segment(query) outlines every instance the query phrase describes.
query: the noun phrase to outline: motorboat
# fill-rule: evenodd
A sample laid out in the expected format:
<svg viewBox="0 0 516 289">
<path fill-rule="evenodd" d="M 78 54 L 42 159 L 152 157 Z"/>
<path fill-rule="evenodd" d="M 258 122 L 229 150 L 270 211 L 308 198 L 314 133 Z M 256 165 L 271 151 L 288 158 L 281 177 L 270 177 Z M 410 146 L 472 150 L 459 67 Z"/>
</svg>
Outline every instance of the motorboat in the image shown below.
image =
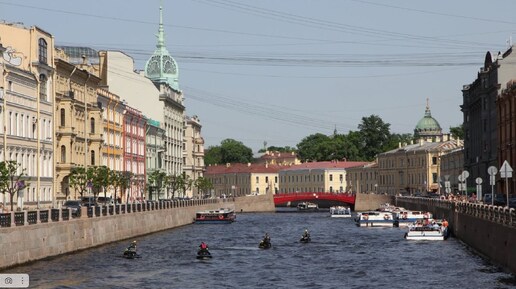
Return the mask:
<svg viewBox="0 0 516 289">
<path fill-rule="evenodd" d="M 309 243 L 311 240 L 310 236 L 306 236 L 304 235 L 300 238 L 300 242 L 303 243 Z"/>
<path fill-rule="evenodd" d="M 399 210 L 401 211 L 393 212 L 395 220 L 395 226 L 403 227 L 407 227 L 414 223 L 415 222 L 420 221 L 431 220 L 433 217 L 432 213 L 423 211 L 421 211 Z"/>
<path fill-rule="evenodd" d="M 212 257 L 211 253 L 206 249 L 199 249 L 197 253 L 197 254 L 196 258 L 199 259 L 211 259 Z"/>
<path fill-rule="evenodd" d="M 330 216 L 334 218 L 349 218 L 353 215 L 351 215 L 351 210 L 349 207 L 339 206 L 334 206 L 330 207 Z"/>
<path fill-rule="evenodd" d="M 355 221 L 356 225 L 360 227 L 393 227 L 394 225 L 393 213 L 385 211 L 369 211 L 363 212 L 357 214 Z"/>
<path fill-rule="evenodd" d="M 302 203 L 298 203 L 297 208 L 298 211 L 315 211 L 319 209 L 318 205 L 314 203 L 308 202 L 300 202 Z"/>
<path fill-rule="evenodd" d="M 272 245 L 270 241 L 270 240 L 264 238 L 264 240 L 263 238 L 259 244 L 259 248 L 262 249 L 268 249 L 272 247 Z"/>
<path fill-rule="evenodd" d="M 236 218 L 236 215 L 233 209 L 228 209 L 222 208 L 217 210 L 209 210 L 201 211 L 197 212 L 194 220 L 196 224 L 211 224 L 230 223 L 234 222 Z"/>
<path fill-rule="evenodd" d="M 425 225 L 413 225 L 409 226 L 409 230 L 405 234 L 405 239 L 410 240 L 445 240 L 448 236 L 448 228 L 438 224 L 434 222 L 433 224 Z"/>
<path fill-rule="evenodd" d="M 133 250 L 125 250 L 122 257 L 126 258 L 127 259 L 133 259 L 141 257 L 137 254 L 137 252 Z"/>
</svg>

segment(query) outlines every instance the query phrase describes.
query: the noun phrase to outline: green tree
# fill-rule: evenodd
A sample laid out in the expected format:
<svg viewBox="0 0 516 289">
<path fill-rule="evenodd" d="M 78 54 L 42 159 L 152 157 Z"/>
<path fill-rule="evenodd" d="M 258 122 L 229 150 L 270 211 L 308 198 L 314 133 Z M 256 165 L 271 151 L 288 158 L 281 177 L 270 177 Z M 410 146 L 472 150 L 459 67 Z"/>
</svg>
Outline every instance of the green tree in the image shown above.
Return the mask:
<svg viewBox="0 0 516 289">
<path fill-rule="evenodd" d="M 377 155 L 378 154 L 385 151 L 385 149 L 389 147 L 390 133 L 390 124 L 384 122 L 379 116 L 375 115 L 370 115 L 372 116 L 362 118 L 362 122 L 358 126 L 362 139 L 362 145 L 363 155 L 365 159 L 369 161 L 374 160 Z"/>
<path fill-rule="evenodd" d="M 454 138 L 459 139 L 464 139 L 464 131 L 463 124 L 460 125 L 455 127 L 450 127 L 450 132 Z"/>
<path fill-rule="evenodd" d="M 107 166 L 94 166 L 92 167 L 88 167 L 87 174 L 92 186 L 95 199 L 102 190 L 105 198 L 107 194 L 107 188 L 111 186 L 113 183 L 112 173 L 111 175 L 110 170 Z"/>
<path fill-rule="evenodd" d="M 12 212 L 14 209 L 14 197 L 23 189 L 28 186 L 22 178 L 26 177 L 25 169 L 21 169 L 21 165 L 15 161 L 4 161 L 0 163 L 0 190 L 3 194 L 7 193 L 9 194 L 11 210 Z"/>
<path fill-rule="evenodd" d="M 231 163 L 248 163 L 253 161 L 253 156 L 252 149 L 246 146 L 242 142 L 231 139 L 226 139 L 221 142 L 220 146 L 210 146 L 205 153 L 205 164 L 208 165 L 220 164 Z"/>
<path fill-rule="evenodd" d="M 297 145 L 298 149 L 298 156 L 302 162 L 313 161 L 323 161 L 328 159 L 327 155 L 332 149 L 331 138 L 325 135 L 320 133 L 316 133 L 306 137 Z"/>
<path fill-rule="evenodd" d="M 211 191 L 214 187 L 212 183 L 209 179 L 203 177 L 199 177 L 199 178 L 195 180 L 194 185 L 195 189 L 196 187 L 198 191 L 200 196 L 198 196 L 202 198 L 205 196 L 209 193 L 211 192 Z"/>
<path fill-rule="evenodd" d="M 390 135 L 390 136 L 388 144 L 384 151 L 387 151 L 398 148 L 400 143 L 403 145 L 404 144 L 409 144 L 414 140 L 414 136 L 410 133 L 408 133 L 400 134 L 394 133 Z"/>
<path fill-rule="evenodd" d="M 89 180 L 87 172 L 85 168 L 83 167 L 73 167 L 69 175 L 69 183 L 72 188 L 77 192 L 78 192 L 81 197 L 82 198 L 88 187 Z"/>
<path fill-rule="evenodd" d="M 161 190 L 161 189 L 165 184 L 166 186 L 166 177 L 167 177 L 166 173 L 158 170 L 154 170 L 151 174 L 148 175 L 149 198 L 150 199 L 152 200 L 152 194 L 155 193 L 154 199 L 158 200 Z"/>
<path fill-rule="evenodd" d="M 267 151 L 276 152 L 295 152 L 297 151 L 296 148 L 290 147 L 291 146 L 280 147 L 274 146 L 270 146 L 266 148 L 268 149 L 261 148 L 258 152 L 263 153 L 267 150 Z"/>
</svg>

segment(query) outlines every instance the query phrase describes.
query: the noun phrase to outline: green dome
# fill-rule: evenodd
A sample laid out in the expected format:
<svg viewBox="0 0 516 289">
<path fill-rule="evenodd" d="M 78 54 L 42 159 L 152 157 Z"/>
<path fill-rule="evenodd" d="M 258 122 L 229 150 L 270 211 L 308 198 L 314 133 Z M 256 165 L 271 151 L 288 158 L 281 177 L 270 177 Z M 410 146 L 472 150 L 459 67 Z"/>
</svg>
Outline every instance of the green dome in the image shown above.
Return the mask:
<svg viewBox="0 0 516 289">
<path fill-rule="evenodd" d="M 152 80 L 152 81 L 168 83 L 173 89 L 179 91 L 179 84 L 178 77 L 179 73 L 177 64 L 173 57 L 171 57 L 168 51 L 165 46 L 165 38 L 163 26 L 162 9 L 160 5 L 160 20 L 158 32 L 157 36 L 158 40 L 157 47 L 153 55 L 147 62 L 145 66 L 145 76 Z"/>
<path fill-rule="evenodd" d="M 418 122 L 414 131 L 414 135 L 417 136 L 435 136 L 442 135 L 442 130 L 437 120 L 432 117 L 431 114 L 430 109 L 428 103 L 425 112 L 425 116 Z"/>
</svg>

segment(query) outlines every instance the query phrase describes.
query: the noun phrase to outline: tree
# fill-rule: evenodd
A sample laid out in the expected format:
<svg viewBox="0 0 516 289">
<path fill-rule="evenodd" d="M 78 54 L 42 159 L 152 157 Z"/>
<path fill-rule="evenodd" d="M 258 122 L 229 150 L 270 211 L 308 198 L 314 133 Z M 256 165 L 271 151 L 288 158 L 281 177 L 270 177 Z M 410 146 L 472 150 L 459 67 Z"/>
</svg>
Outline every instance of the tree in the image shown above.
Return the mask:
<svg viewBox="0 0 516 289">
<path fill-rule="evenodd" d="M 372 116 L 362 118 L 362 122 L 358 126 L 362 139 L 362 146 L 363 154 L 364 158 L 369 161 L 374 159 L 379 153 L 384 152 L 386 148 L 388 148 L 390 136 L 390 124 L 384 122 L 379 116 L 375 115 L 370 115 Z"/>
<path fill-rule="evenodd" d="M 204 159 L 206 165 L 212 165 L 221 164 L 223 163 L 222 158 L 222 151 L 220 146 L 211 146 L 207 148 L 205 152 Z"/>
<path fill-rule="evenodd" d="M 152 201 L 152 192 L 155 188 L 157 195 L 156 199 L 159 198 L 159 191 L 160 193 L 162 187 L 166 184 L 166 177 L 167 177 L 166 173 L 158 170 L 154 170 L 151 174 L 148 175 L 148 179 L 149 183 L 148 182 L 149 192 L 149 197 Z"/>
<path fill-rule="evenodd" d="M 278 152 L 296 152 L 296 149 L 289 146 L 282 147 L 270 146 L 265 149 L 263 148 L 258 151 L 260 153 L 264 153 L 265 151 Z"/>
<path fill-rule="evenodd" d="M 299 143 L 297 144 L 298 150 L 298 156 L 302 162 L 311 161 L 322 161 L 327 159 L 327 153 L 330 149 L 331 141 L 330 137 L 320 133 L 316 133 L 306 137 Z"/>
<path fill-rule="evenodd" d="M 207 193 L 209 193 L 211 189 L 215 188 L 214 187 L 210 180 L 206 178 L 202 177 L 200 177 L 194 181 L 194 187 L 198 190 L 200 197 L 203 197 L 207 195 Z"/>
<path fill-rule="evenodd" d="M 410 133 L 406 133 L 402 134 L 393 133 L 392 135 L 391 133 L 389 140 L 388 145 L 385 149 L 385 151 L 386 151 L 398 148 L 399 144 L 409 144 L 414 140 L 414 136 Z"/>
<path fill-rule="evenodd" d="M 107 192 L 107 188 L 113 184 L 113 179 L 109 168 L 105 166 L 93 166 L 88 168 L 87 172 L 88 178 L 91 182 L 93 190 L 94 196 L 97 197 L 100 192 L 104 190 L 104 197 L 106 197 Z"/>
<path fill-rule="evenodd" d="M 193 181 L 190 176 L 183 172 L 180 176 L 180 180 L 182 191 L 183 198 L 184 197 L 186 197 L 186 194 L 187 190 L 191 189 L 191 188 L 193 185 Z"/>
<path fill-rule="evenodd" d="M 85 168 L 83 167 L 73 167 L 69 175 L 69 183 L 72 188 L 74 188 L 74 190 L 80 194 L 81 198 L 86 191 L 87 190 L 89 181 L 87 172 Z"/>
<path fill-rule="evenodd" d="M 454 127 L 450 127 L 450 132 L 454 138 L 459 139 L 464 139 L 464 128 L 462 123 L 461 125 Z"/>
<path fill-rule="evenodd" d="M 226 139 L 222 141 L 220 146 L 210 146 L 205 153 L 205 161 L 206 165 L 222 164 L 229 163 L 247 163 L 252 162 L 253 156 L 252 149 L 244 145 L 242 142 L 231 139 Z"/>
<path fill-rule="evenodd" d="M 23 189 L 28 186 L 22 178 L 26 176 L 25 169 L 21 169 L 21 165 L 15 161 L 6 161 L 4 162 L 0 162 L 0 189 L 3 194 L 8 193 L 10 198 L 11 211 L 15 210 L 14 209 L 14 197 Z"/>
</svg>

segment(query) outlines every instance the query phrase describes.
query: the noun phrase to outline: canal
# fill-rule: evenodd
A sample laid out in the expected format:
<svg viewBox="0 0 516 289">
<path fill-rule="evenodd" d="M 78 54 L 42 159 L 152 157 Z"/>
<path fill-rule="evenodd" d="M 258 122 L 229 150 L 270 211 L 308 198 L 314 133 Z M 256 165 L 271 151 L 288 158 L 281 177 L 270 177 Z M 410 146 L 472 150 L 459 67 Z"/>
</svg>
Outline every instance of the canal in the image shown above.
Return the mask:
<svg viewBox="0 0 516 289">
<path fill-rule="evenodd" d="M 226 225 L 191 225 L 138 238 L 138 248 L 142 258 L 130 260 L 119 257 L 129 241 L 116 243 L 7 270 L 1 273 L 27 273 L 30 277 L 30 288 L 240 288 L 460 288 L 515 288 L 514 276 L 503 271 L 477 255 L 456 239 L 452 238 L 445 241 L 421 242 L 403 240 L 404 230 L 399 228 L 357 228 L 351 219 L 330 218 L 328 212 L 302 213 L 285 210 L 277 213 L 239 214 L 235 223 Z M 197 247 L 202 240 L 208 243 L 213 259 L 201 262 L 195 258 Z M 273 248 L 269 250 L 261 250 L 256 247 L 265 231 L 270 234 Z M 305 227 L 311 231 L 312 243 L 302 244 L 298 242 Z"/>
</svg>

